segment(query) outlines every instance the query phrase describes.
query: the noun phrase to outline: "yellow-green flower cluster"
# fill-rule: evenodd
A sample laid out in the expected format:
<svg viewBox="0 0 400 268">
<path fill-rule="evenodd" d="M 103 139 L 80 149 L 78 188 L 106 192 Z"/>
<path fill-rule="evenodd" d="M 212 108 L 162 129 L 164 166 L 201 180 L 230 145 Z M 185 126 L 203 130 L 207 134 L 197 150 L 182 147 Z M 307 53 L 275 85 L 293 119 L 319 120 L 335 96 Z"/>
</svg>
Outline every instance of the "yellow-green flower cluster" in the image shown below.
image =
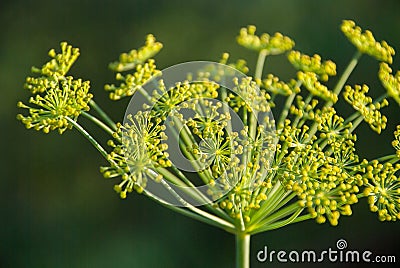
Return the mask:
<svg viewBox="0 0 400 268">
<path fill-rule="evenodd" d="M 376 41 L 371 31 L 367 30 L 363 33 L 361 28 L 354 23 L 356 22 L 349 20 L 344 20 L 341 26 L 341 30 L 353 45 L 361 52 L 369 55 L 375 58 L 380 61 L 386 62 L 391 64 L 393 60 L 392 57 L 395 53 L 394 49 L 388 45 L 386 41 L 382 41 L 380 42 Z"/>
<path fill-rule="evenodd" d="M 57 75 L 58 76 L 65 76 L 69 70 L 80 54 L 78 48 L 74 48 L 70 45 L 63 41 L 60 45 L 61 49 L 61 53 L 57 54 L 55 50 L 51 49 L 48 54 L 52 59 L 44 65 L 42 67 L 40 70 L 35 68 L 33 70 L 34 72 L 38 72 L 44 75 L 49 76 Z"/>
<path fill-rule="evenodd" d="M 386 88 L 388 96 L 391 97 L 400 105 L 400 71 L 397 71 L 396 76 L 392 75 L 392 70 L 389 66 L 389 65 L 385 63 L 381 63 L 380 65 L 380 69 L 378 75 L 383 86 Z"/>
<path fill-rule="evenodd" d="M 34 94 L 39 93 L 43 93 L 47 89 L 56 87 L 58 80 L 66 75 L 73 64 L 76 61 L 80 54 L 78 48 L 74 48 L 70 45 L 63 41 L 60 45 L 61 49 L 61 53 L 57 54 L 54 49 L 51 49 L 48 54 L 52 59 L 46 63 L 40 68 L 32 67 L 32 72 L 39 75 L 39 77 L 27 77 L 26 79 L 25 88 L 29 90 Z"/>
<path fill-rule="evenodd" d="M 336 103 L 338 99 L 338 96 L 333 92 L 328 89 L 325 85 L 321 84 L 318 80 L 317 74 L 312 72 L 298 72 L 297 77 L 312 95 L 322 98 L 324 100 L 334 103 Z"/>
<path fill-rule="evenodd" d="M 244 47 L 252 50 L 261 51 L 265 51 L 267 55 L 274 55 L 281 54 L 287 51 L 291 50 L 294 45 L 294 41 L 288 37 L 283 35 L 280 33 L 276 33 L 272 36 L 266 33 L 264 33 L 260 36 L 255 35 L 256 29 L 255 25 L 250 25 L 246 28 L 242 28 L 237 39 L 238 44 Z"/>
<path fill-rule="evenodd" d="M 188 108 L 192 108 L 198 104 L 199 99 L 206 98 L 215 98 L 218 96 L 218 92 L 219 84 L 210 81 L 206 81 L 199 83 L 191 83 L 187 80 L 182 82 L 176 83 L 174 87 L 168 88 L 164 84 L 163 80 L 160 80 L 157 89 L 153 91 L 151 98 L 151 102 L 154 104 L 152 108 L 155 114 L 163 120 L 165 120 L 169 113 L 174 109 L 187 108 L 186 106 L 192 105 Z M 180 104 L 185 102 L 184 106 L 180 106 Z"/>
<path fill-rule="evenodd" d="M 348 103 L 352 105 L 354 109 L 358 111 L 364 118 L 365 121 L 369 124 L 371 128 L 378 133 L 381 133 L 382 129 L 386 129 L 387 118 L 381 114 L 379 110 L 384 107 L 388 105 L 388 101 L 385 99 L 377 103 L 373 103 L 373 99 L 365 94 L 368 93 L 369 89 L 367 85 L 355 85 L 354 89 L 350 86 L 346 86 L 343 94 L 344 98 Z"/>
<path fill-rule="evenodd" d="M 333 61 L 329 60 L 327 61 L 321 62 L 321 57 L 316 54 L 311 57 L 298 51 L 292 51 L 288 53 L 288 59 L 293 66 L 297 69 L 304 72 L 312 72 L 318 75 L 319 79 L 322 81 L 327 81 L 330 76 L 336 76 L 336 65 Z"/>
<path fill-rule="evenodd" d="M 131 96 L 147 82 L 153 77 L 161 74 L 160 70 L 157 70 L 155 62 L 152 58 L 160 51 L 163 45 L 159 42 L 158 43 L 153 35 L 149 34 L 147 36 L 145 45 L 137 50 L 133 49 L 128 53 L 122 53 L 120 56 L 118 61 L 110 63 L 109 68 L 116 72 L 116 80 L 120 81 L 120 85 L 109 84 L 105 85 L 105 90 L 110 92 L 109 96 L 111 100 L 118 100 L 125 97 Z M 120 72 L 126 72 L 134 69 L 133 73 L 124 75 Z"/>
<path fill-rule="evenodd" d="M 196 110 L 196 106 L 199 106 L 199 102 L 195 100 L 192 102 L 194 105 L 187 107 L 195 112 L 194 116 L 186 120 L 186 124 L 192 129 L 193 134 L 197 135 L 201 138 L 207 138 L 216 137 L 216 135 L 222 135 L 224 134 L 223 130 L 227 125 L 230 119 L 230 114 L 221 111 L 222 104 L 219 102 L 215 105 L 211 102 L 207 100 L 201 100 L 201 106 L 204 107 L 204 114 L 199 114 Z"/>
<path fill-rule="evenodd" d="M 109 68 L 116 72 L 122 72 L 134 69 L 138 64 L 143 64 L 149 59 L 155 56 L 163 47 L 162 43 L 156 41 L 156 39 L 152 34 L 147 35 L 145 45 L 138 49 L 139 50 L 134 49 L 127 53 L 122 53 L 120 56 L 118 61 L 109 64 Z"/>
<path fill-rule="evenodd" d="M 37 77 L 27 77 L 25 87 L 34 95 L 29 100 L 32 106 L 27 105 L 18 101 L 18 107 L 28 109 L 30 116 L 25 116 L 20 114 L 16 117 L 28 128 L 32 128 L 36 130 L 40 130 L 46 133 L 58 129 L 60 134 L 73 126 L 68 122 L 68 118 L 75 121 L 81 113 L 90 110 L 89 103 L 93 96 L 89 91 L 90 86 L 89 81 L 83 81 L 80 79 L 75 80 L 70 76 L 65 76 L 79 55 L 79 49 L 73 47 L 65 42 L 61 42 L 61 53 L 57 54 L 53 48 L 48 53 L 52 59 L 43 65 L 41 69 L 33 67 L 32 72 L 40 75 Z"/>
<path fill-rule="evenodd" d="M 67 129 L 72 127 L 65 117 L 76 120 L 81 113 L 90 109 L 88 103 L 93 96 L 89 91 L 90 86 L 89 81 L 75 80 L 71 77 L 66 77 L 65 80 L 61 80 L 56 87 L 46 89 L 44 96 L 38 94 L 30 98 L 29 102 L 35 106 L 29 106 L 19 102 L 17 107 L 29 109 L 29 116 L 18 115 L 17 118 L 25 124 L 27 128 L 33 128 L 36 130 L 41 130 L 45 133 L 58 129 L 60 134 L 64 132 Z"/>
<path fill-rule="evenodd" d="M 396 154 L 399 159 L 400 159 L 400 125 L 398 125 L 396 131 L 394 133 L 395 140 L 392 141 L 392 145 L 396 151 Z"/>
<path fill-rule="evenodd" d="M 280 79 L 272 74 L 268 74 L 266 78 L 261 81 L 260 86 L 275 95 L 279 95 L 288 96 L 294 93 L 298 93 L 300 92 L 300 88 L 296 86 L 296 82 L 293 80 L 288 84 L 284 82 L 279 80 Z"/>
<path fill-rule="evenodd" d="M 251 213 L 260 209 L 262 202 L 265 202 L 267 199 L 267 195 L 265 194 L 271 187 L 270 183 L 265 182 L 258 186 L 258 191 L 251 191 L 240 187 L 236 187 L 228 196 L 219 202 L 219 207 L 227 211 L 228 215 L 234 219 L 238 220 L 243 219 L 244 223 L 249 223 L 251 219 Z"/>
<path fill-rule="evenodd" d="M 203 132 L 193 132 L 193 134 L 201 138 L 202 140 L 199 145 L 193 144 L 191 148 L 187 148 L 198 160 L 200 169 L 204 170 L 208 167 L 213 177 L 210 181 L 211 185 L 215 183 L 214 178 L 219 180 L 219 184 L 229 185 L 235 185 L 236 179 L 233 183 L 233 177 L 227 173 L 231 174 L 232 170 L 236 169 L 239 162 L 238 156 L 242 154 L 243 150 L 243 146 L 239 144 L 237 140 L 238 134 L 234 133 L 228 136 L 224 136 L 224 132 L 220 131 L 212 136 L 211 133 L 216 132 L 213 128 L 208 134 L 204 129 Z M 188 122 L 189 129 L 192 130 L 193 128 Z M 210 189 L 210 193 L 212 194 L 214 189 Z M 217 130 L 218 126 L 216 126 Z"/>
<path fill-rule="evenodd" d="M 349 158 L 341 155 L 346 147 L 348 151 L 353 152 L 355 145 L 348 141 L 335 142 L 330 146 L 330 150 L 324 150 L 314 143 L 316 137 L 309 139 L 307 132 L 309 128 L 296 129 L 287 125 L 283 131 L 281 140 L 283 140 L 293 148 L 282 160 L 281 169 L 283 182 L 287 190 L 295 191 L 299 198 L 299 205 L 307 209 L 309 214 L 313 218 L 319 223 L 323 223 L 328 219 L 332 225 L 337 225 L 340 215 L 352 215 L 351 205 L 358 201 L 356 194 L 359 190 L 358 185 L 361 180 L 358 176 L 353 176 L 345 167 L 346 165 L 357 161 L 356 157 Z M 336 154 L 330 155 L 333 150 Z"/>
<path fill-rule="evenodd" d="M 311 100 L 310 103 L 306 103 L 301 95 L 297 95 L 296 98 L 296 103 L 292 105 L 291 106 L 289 110 L 291 114 L 293 114 L 300 118 L 304 120 L 314 120 L 315 118 L 315 109 L 318 103 L 318 100 L 314 99 Z"/>
<path fill-rule="evenodd" d="M 344 124 L 344 118 L 336 114 L 336 110 L 332 107 L 328 108 L 323 108 L 322 111 L 316 112 L 315 120 L 318 124 L 318 129 L 321 133 L 320 136 L 322 139 L 326 139 L 330 140 L 333 139 L 337 139 L 342 136 L 349 134 L 349 130 L 352 126 L 352 123 Z"/>
<path fill-rule="evenodd" d="M 136 66 L 134 73 L 125 75 L 118 73 L 116 75 L 116 80 L 121 81 L 121 83 L 117 86 L 113 84 L 105 85 L 105 90 L 110 91 L 109 96 L 111 100 L 118 100 L 124 97 L 131 96 L 150 79 L 155 76 L 159 75 L 161 72 L 156 69 L 155 60 L 150 60 L 142 65 L 140 64 Z"/>
<path fill-rule="evenodd" d="M 365 196 L 368 196 L 368 203 L 372 212 L 377 212 L 378 216 L 381 221 L 393 221 L 400 220 L 400 178 L 396 174 L 400 169 L 400 164 L 393 165 L 389 161 L 383 164 L 373 160 L 367 167 L 365 177 L 367 181 L 365 190 L 364 191 Z"/>
<path fill-rule="evenodd" d="M 251 112 L 253 108 L 254 110 L 264 112 L 269 111 L 270 107 L 269 102 L 271 96 L 264 91 L 258 89 L 257 83 L 250 77 L 245 78 L 241 79 L 234 78 L 234 83 L 235 87 L 231 89 L 235 94 L 230 93 L 225 101 L 227 101 L 232 108 L 237 112 L 241 107 L 245 107 L 247 111 Z"/>
<path fill-rule="evenodd" d="M 114 135 L 120 142 L 117 146 L 113 141 L 109 141 L 109 145 L 115 148 L 109 155 L 108 159 L 111 164 L 109 167 L 102 167 L 101 171 L 106 178 L 112 178 L 121 176 L 122 181 L 114 187 L 115 191 L 120 194 L 121 198 L 126 198 L 127 194 L 133 191 L 134 189 L 140 193 L 145 189 L 148 178 L 158 182 L 163 178 L 156 168 L 164 168 L 171 167 L 171 163 L 168 159 L 167 144 L 161 142 L 166 139 L 166 135 L 164 134 L 165 126 L 160 125 L 161 120 L 153 117 L 147 112 L 139 112 L 134 116 L 128 115 L 129 123 L 122 125 L 118 124 L 118 129 Z"/>
</svg>

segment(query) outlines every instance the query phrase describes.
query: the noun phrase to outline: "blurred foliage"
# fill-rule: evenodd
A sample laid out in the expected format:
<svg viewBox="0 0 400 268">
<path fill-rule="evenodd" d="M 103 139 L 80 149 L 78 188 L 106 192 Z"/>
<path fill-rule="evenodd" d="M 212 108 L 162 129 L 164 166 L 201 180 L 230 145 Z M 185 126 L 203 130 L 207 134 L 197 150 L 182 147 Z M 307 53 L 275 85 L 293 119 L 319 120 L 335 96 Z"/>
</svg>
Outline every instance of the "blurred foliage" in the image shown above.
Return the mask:
<svg viewBox="0 0 400 268">
<path fill-rule="evenodd" d="M 71 74 L 90 80 L 98 103 L 111 112 L 116 120 L 123 116 L 127 102 L 111 103 L 102 85 L 113 81 L 113 74 L 107 68 L 108 63 L 120 53 L 141 45 L 147 33 L 153 33 L 165 46 L 158 58 L 159 69 L 188 60 L 218 60 L 224 51 L 230 52 L 232 59 L 246 58 L 253 67 L 257 56 L 241 48 L 234 41 L 240 27 L 250 24 L 257 25 L 259 31 L 272 33 L 279 31 L 296 41 L 296 49 L 311 55 L 317 53 L 336 62 L 339 75 L 355 50 L 340 33 L 339 26 L 343 19 L 353 19 L 365 29 L 371 29 L 379 40 L 384 39 L 400 53 L 400 2 L 396 0 L 376 1 L 297 1 L 293 0 L 267 1 L 157 1 L 103 0 L 43 1 L 3 0 L 0 4 L 0 77 L 2 94 L 0 100 L 1 144 L 4 151 L 1 155 L 0 200 L 0 267 L 233 267 L 234 237 L 221 231 L 178 215 L 138 195 L 133 195 L 123 202 L 113 192 L 111 182 L 103 179 L 97 168 L 105 162 L 82 137 L 73 132 L 46 137 L 41 133 L 28 131 L 14 118 L 17 113 L 16 102 L 29 94 L 22 89 L 24 81 L 32 65 L 39 65 L 46 60 L 42 55 L 65 39 L 81 49 L 81 57 L 72 69 Z M 352 249 L 366 249 L 382 254 L 396 254 L 400 236 L 398 223 L 381 223 L 366 209 L 367 203 L 361 202 L 355 207 L 354 216 L 342 220 L 338 227 L 316 224 L 312 221 L 296 224 L 287 228 L 255 236 L 252 243 L 252 267 L 266 266 L 257 262 L 254 254 L 265 245 L 277 249 L 314 249 L 333 247 L 339 238 L 345 238 Z M 375 152 L 387 153 L 391 148 L 392 133 L 396 125 L 389 125 L 380 137 L 364 125 L 358 130 L 361 157 L 367 157 Z M 377 97 L 382 89 L 376 76 L 379 67 L 373 59 L 364 56 L 349 82 L 366 82 L 370 87 L 370 94 Z M 278 59 L 267 59 L 266 70 L 272 70 L 283 79 L 293 76 L 295 70 Z M 396 103 L 392 101 L 390 108 L 384 110 L 389 122 L 399 123 Z M 393 65 L 394 70 L 400 69 L 400 59 L 396 54 Z"/>
</svg>

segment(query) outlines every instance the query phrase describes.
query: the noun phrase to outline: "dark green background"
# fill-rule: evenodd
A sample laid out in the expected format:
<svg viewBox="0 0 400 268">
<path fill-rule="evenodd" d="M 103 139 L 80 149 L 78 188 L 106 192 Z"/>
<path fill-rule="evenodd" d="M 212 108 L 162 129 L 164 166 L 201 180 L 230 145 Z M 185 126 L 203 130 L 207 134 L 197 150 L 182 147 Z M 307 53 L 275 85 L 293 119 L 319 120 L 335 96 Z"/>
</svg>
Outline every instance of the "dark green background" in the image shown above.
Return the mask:
<svg viewBox="0 0 400 268">
<path fill-rule="evenodd" d="M 176 214 L 141 196 L 133 194 L 123 201 L 111 190 L 115 181 L 106 181 L 97 169 L 106 162 L 77 131 L 70 131 L 60 136 L 54 133 L 48 135 L 26 130 L 15 118 L 17 100 L 26 101 L 29 95 L 22 87 L 32 65 L 41 66 L 47 59 L 46 53 L 51 48 L 57 48 L 60 41 L 66 40 L 81 49 L 81 57 L 70 72 L 75 76 L 90 79 L 95 98 L 116 120 L 120 120 L 128 101 L 114 102 L 108 100 L 102 85 L 113 81 L 113 75 L 106 66 L 122 52 L 142 45 L 146 33 L 153 33 L 164 44 L 164 48 L 157 58 L 160 69 L 170 65 L 191 60 L 218 60 L 222 52 L 229 51 L 234 59 L 246 57 L 250 66 L 254 66 L 256 55 L 238 46 L 235 41 L 239 28 L 249 24 L 256 24 L 259 32 L 282 32 L 296 40 L 296 48 L 310 54 L 317 53 L 336 62 L 339 74 L 344 68 L 355 50 L 338 30 L 342 19 L 353 19 L 365 29 L 370 28 L 378 39 L 385 39 L 400 52 L 400 1 L 246 1 L 140 1 L 40 1 L 2 0 L 0 4 L 0 124 L 1 128 L 0 223 L 0 267 L 234 267 L 234 237 L 221 231 Z M 375 214 L 369 212 L 365 199 L 355 206 L 353 217 L 342 217 L 339 226 L 317 225 L 313 220 L 252 237 L 252 267 L 268 267 L 256 262 L 255 254 L 266 245 L 271 249 L 299 250 L 335 248 L 336 241 L 340 238 L 346 239 L 350 248 L 363 250 L 368 249 L 377 254 L 396 255 L 400 263 L 399 223 L 379 223 Z M 364 125 L 358 130 L 359 138 L 357 146 L 362 157 L 372 157 L 392 153 L 390 144 L 393 130 L 399 122 L 399 107 L 391 100 L 392 107 L 384 110 L 390 123 L 386 132 L 380 137 Z M 371 87 L 371 95 L 377 96 L 383 91 L 376 79 L 377 61 L 364 56 L 352 77 L 350 83 L 367 82 Z M 282 56 L 267 60 L 266 69 L 286 79 L 296 74 Z M 399 69 L 400 58 L 395 58 L 394 69 Z"/>
</svg>

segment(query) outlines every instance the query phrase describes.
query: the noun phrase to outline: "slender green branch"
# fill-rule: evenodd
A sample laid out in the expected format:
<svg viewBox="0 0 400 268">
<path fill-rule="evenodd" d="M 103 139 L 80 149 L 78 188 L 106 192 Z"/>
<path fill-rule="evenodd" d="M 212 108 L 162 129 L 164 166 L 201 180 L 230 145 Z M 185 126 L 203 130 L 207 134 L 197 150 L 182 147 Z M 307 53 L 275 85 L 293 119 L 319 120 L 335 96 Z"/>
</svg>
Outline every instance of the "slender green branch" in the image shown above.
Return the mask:
<svg viewBox="0 0 400 268">
<path fill-rule="evenodd" d="M 353 71 L 357 64 L 362 54 L 361 52 L 357 50 L 353 56 L 345 70 L 340 78 L 333 91 L 336 95 L 339 95 L 349 77 Z M 319 125 L 315 122 L 310 129 L 309 133 L 309 137 L 308 141 L 312 138 L 317 131 L 318 126 Z M 325 104 L 325 107 L 330 107 L 334 104 L 332 103 L 334 102 L 330 101 Z"/>
<path fill-rule="evenodd" d="M 268 198 L 268 199 L 262 203 L 261 207 L 251 218 L 251 222 L 250 220 L 249 226 L 252 226 L 258 222 L 264 217 L 270 213 L 270 209 L 277 203 L 277 200 L 280 200 L 285 193 L 285 191 L 283 187 L 279 181 L 274 185 L 274 187 L 264 194 L 266 194 Z"/>
<path fill-rule="evenodd" d="M 278 126 L 279 126 L 284 123 L 285 119 L 286 119 L 289 112 L 290 107 L 291 107 L 296 95 L 296 93 L 294 92 L 288 97 L 285 103 L 282 111 L 278 122 Z M 301 85 L 302 83 L 299 79 L 296 83 L 295 88 L 299 88 Z"/>
<path fill-rule="evenodd" d="M 283 196 L 284 197 L 283 201 L 281 198 L 276 206 L 274 206 L 270 213 L 272 213 L 278 210 L 285 205 L 290 202 L 293 198 L 297 198 L 297 194 L 294 192 L 293 191 L 290 195 L 288 190 Z"/>
<path fill-rule="evenodd" d="M 255 80 L 261 80 L 265 61 L 268 51 L 264 49 L 259 52 L 255 73 Z M 249 130 L 249 136 L 254 140 L 255 140 L 257 125 L 257 111 L 254 109 L 250 109 L 252 110 L 250 115 Z"/>
<path fill-rule="evenodd" d="M 250 266 L 250 235 L 245 233 L 237 233 L 235 239 L 236 237 L 236 268 L 249 268 Z"/>
<path fill-rule="evenodd" d="M 364 119 L 364 116 L 360 114 L 359 117 L 352 122 L 352 126 L 349 130 L 349 133 L 352 133 L 360 124 Z"/>
<path fill-rule="evenodd" d="M 183 215 L 207 224 L 209 224 L 216 227 L 221 228 L 228 232 L 233 233 L 235 233 L 234 226 L 220 222 L 216 222 L 213 217 L 211 220 L 209 217 L 204 217 L 204 214 L 199 214 L 196 210 L 195 212 L 184 208 L 171 205 L 167 203 L 151 193 L 147 191 L 144 191 L 145 195 L 149 197 L 158 203 L 171 210 L 179 213 Z M 212 215 L 207 213 L 207 214 L 212 216 Z"/>
<path fill-rule="evenodd" d="M 162 170 L 163 175 L 167 175 L 167 179 L 173 183 L 181 186 L 179 187 L 185 187 L 181 190 L 189 191 L 191 196 L 195 198 L 204 202 L 204 206 L 210 211 L 227 221 L 232 221 L 232 218 L 224 211 L 217 207 L 216 208 L 211 205 L 210 206 L 211 200 L 200 191 L 196 187 L 192 182 L 185 177 L 180 170 L 175 167 L 171 168 L 177 173 L 178 177 L 177 177 L 172 173 L 165 169 Z M 183 152 L 185 155 L 191 162 L 195 169 L 197 170 L 201 169 L 194 156 L 184 148 L 192 146 L 192 139 L 194 140 L 189 130 L 185 126 L 180 124 L 180 122 L 175 120 L 175 123 L 178 129 L 182 129 L 181 133 L 186 136 L 180 140 L 174 127 L 173 132 L 175 138 L 179 139 L 179 145 L 183 148 Z M 196 173 L 202 178 L 206 184 L 210 178 L 212 178 L 208 169 L 203 172 Z M 195 192 L 191 192 L 192 189 Z"/>
<path fill-rule="evenodd" d="M 378 160 L 380 162 L 391 160 L 394 158 L 397 158 L 397 155 L 395 154 L 391 154 L 393 155 L 389 155 L 382 157 L 381 157 L 375 160 Z"/>
<path fill-rule="evenodd" d="M 294 203 L 290 205 L 289 205 L 284 208 L 280 210 L 268 217 L 263 219 L 260 223 L 256 225 L 255 230 L 263 227 L 264 226 L 268 226 L 277 221 L 295 212 L 299 209 L 299 207 L 298 203 Z"/>
<path fill-rule="evenodd" d="M 353 56 L 347 67 L 340 78 L 333 91 L 336 95 L 339 95 L 344 85 L 353 71 L 357 64 L 362 54 L 358 49 Z M 330 102 L 329 101 L 328 106 L 330 106 L 334 103 Z"/>
<path fill-rule="evenodd" d="M 265 48 L 263 51 L 262 49 L 259 53 L 256 66 L 255 75 L 255 79 L 261 79 L 265 62 L 266 57 L 268 52 Z"/>
<path fill-rule="evenodd" d="M 252 235 L 263 232 L 280 228 L 289 224 L 297 222 L 311 218 L 312 217 L 302 217 L 298 218 L 298 217 L 301 213 L 303 210 L 303 208 L 300 208 L 290 217 L 288 219 L 273 223 L 274 224 L 268 224 L 263 226 L 262 228 L 256 229 L 252 232 L 249 233 Z M 310 215 L 306 215 L 304 216 L 308 216 Z"/>
<path fill-rule="evenodd" d="M 109 135 L 113 136 L 113 134 L 115 131 L 113 130 L 100 120 L 94 116 L 90 114 L 87 112 L 82 112 L 83 117 L 84 116 L 93 122 L 108 133 Z"/>
<path fill-rule="evenodd" d="M 72 119 L 68 117 L 65 117 L 67 121 L 77 129 L 85 138 L 89 140 L 89 141 L 101 154 L 101 155 L 109 161 L 107 152 L 91 135 L 81 126 L 75 121 Z"/>
<path fill-rule="evenodd" d="M 145 91 L 145 90 L 142 86 L 138 86 L 138 90 L 147 100 L 148 101 L 151 103 L 152 103 L 152 99 L 150 95 L 149 95 L 147 91 Z"/>
<path fill-rule="evenodd" d="M 223 211 L 221 209 L 212 207 L 212 206 L 208 204 L 212 201 L 209 199 L 193 185 L 190 181 L 186 182 L 187 181 L 182 181 L 172 173 L 167 170 L 168 169 L 162 168 L 155 169 L 166 178 L 170 182 L 178 186 L 180 190 L 181 190 L 193 198 L 205 204 L 205 207 L 227 221 L 232 221 L 232 218 L 230 217 Z M 177 194 L 171 187 L 166 190 L 173 190 L 173 192 L 171 192 L 179 202 L 180 201 L 185 207 L 188 202 L 184 201 L 182 197 Z M 189 182 L 191 185 L 186 184 Z"/>
<path fill-rule="evenodd" d="M 100 108 L 94 100 L 90 100 L 89 104 L 103 119 L 115 132 L 117 129 L 115 122 Z"/>
<path fill-rule="evenodd" d="M 312 219 L 312 218 L 311 214 L 304 214 L 306 215 L 298 216 L 291 222 L 291 224 L 307 220 Z"/>
</svg>

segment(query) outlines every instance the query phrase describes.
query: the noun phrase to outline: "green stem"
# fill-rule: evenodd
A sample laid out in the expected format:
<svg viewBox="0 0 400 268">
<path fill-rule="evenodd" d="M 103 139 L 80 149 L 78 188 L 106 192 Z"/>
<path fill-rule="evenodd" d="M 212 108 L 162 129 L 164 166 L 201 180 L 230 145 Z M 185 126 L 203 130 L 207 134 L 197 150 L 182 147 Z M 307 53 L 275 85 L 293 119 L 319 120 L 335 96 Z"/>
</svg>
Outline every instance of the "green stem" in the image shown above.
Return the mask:
<svg viewBox="0 0 400 268">
<path fill-rule="evenodd" d="M 344 85 L 348 79 L 350 75 L 356 66 L 362 54 L 361 52 L 357 50 L 352 58 L 344 72 L 336 85 L 333 91 L 336 95 L 339 95 Z M 332 105 L 334 103 L 330 102 L 329 101 L 328 107 Z"/>
<path fill-rule="evenodd" d="M 288 114 L 289 114 L 289 110 L 295 98 L 296 94 L 297 93 L 292 93 L 287 99 L 285 103 L 278 122 L 277 126 L 279 126 L 284 123 L 285 119 L 286 119 Z M 298 80 L 295 86 L 295 88 L 300 87 L 302 83 L 302 82 Z"/>
<path fill-rule="evenodd" d="M 357 50 L 346 68 L 332 92 L 336 94 L 337 95 L 339 95 L 344 85 L 348 79 L 352 72 L 356 66 L 362 54 L 361 52 Z M 317 131 L 318 124 L 315 122 L 310 129 L 309 134 L 309 138 L 308 142 Z M 334 103 L 330 101 L 325 104 L 325 107 L 329 107 L 333 106 Z"/>
<path fill-rule="evenodd" d="M 289 112 L 289 110 L 295 98 L 296 94 L 297 93 L 292 93 L 287 99 L 284 105 L 284 107 L 282 111 L 278 122 L 278 126 L 279 126 L 284 123 L 285 119 L 286 119 Z"/>
<path fill-rule="evenodd" d="M 196 211 L 194 212 L 183 208 L 171 205 L 165 202 L 149 192 L 145 191 L 145 195 L 149 197 L 158 203 L 171 210 L 179 213 L 183 215 L 207 224 L 209 224 L 213 226 L 221 228 L 227 231 L 227 232 L 234 233 L 233 224 L 232 226 L 224 224 L 222 224 L 219 222 L 215 221 L 215 219 L 211 219 L 208 217 L 203 217 L 205 216 L 200 214 Z"/>
<path fill-rule="evenodd" d="M 215 208 L 211 205 L 212 201 L 207 198 L 202 192 L 197 189 L 195 185 L 192 184 L 189 180 L 185 181 L 181 180 L 172 173 L 167 170 L 167 169 L 159 167 L 160 168 L 155 168 L 157 172 L 164 176 L 167 181 L 171 182 L 179 187 L 179 189 L 198 201 L 204 203 L 204 206 L 217 215 L 223 219 L 228 222 L 232 220 L 232 218 L 228 216 L 225 212 L 218 208 Z M 188 202 L 187 202 L 172 189 L 171 187 L 164 185 L 171 194 L 179 201 L 185 206 L 187 207 Z"/>
<path fill-rule="evenodd" d="M 94 116 L 86 112 L 82 112 L 83 117 L 84 116 L 93 122 L 112 136 L 115 131 L 113 130 L 108 126 L 100 120 Z"/>
<path fill-rule="evenodd" d="M 182 205 L 195 213 L 196 213 L 204 217 L 205 219 L 204 221 L 212 225 L 223 228 L 224 229 L 229 229 L 234 232 L 235 226 L 231 223 L 226 221 L 214 215 L 200 209 L 190 204 L 185 200 L 177 193 L 163 180 L 161 180 L 161 183 Z"/>
<path fill-rule="evenodd" d="M 276 206 L 280 204 L 278 203 L 283 200 L 288 194 L 283 187 L 280 182 L 277 182 L 269 191 L 265 193 L 267 196 L 267 200 L 264 201 L 261 206 L 259 210 L 251 217 L 251 222 L 250 220 L 249 226 L 254 226 L 260 221 L 271 213 Z"/>
<path fill-rule="evenodd" d="M 299 222 L 300 220 L 296 220 L 303 210 L 303 208 L 300 208 L 290 217 L 287 219 L 264 226 L 258 229 L 256 229 L 250 234 L 254 234 L 272 230 L 280 228 L 292 223 Z M 303 217 L 305 218 L 301 218 L 301 220 L 304 220 L 311 218 L 309 217 Z M 304 215 L 307 216 L 309 215 Z"/>
<path fill-rule="evenodd" d="M 89 141 L 102 155 L 102 156 L 108 160 L 108 154 L 106 150 L 89 134 L 86 130 L 75 121 L 72 119 L 68 117 L 65 117 L 67 121 L 77 129 L 85 138 L 89 140 Z"/>
<path fill-rule="evenodd" d="M 395 154 L 391 154 L 393 155 L 388 155 L 381 157 L 375 160 L 378 160 L 376 161 L 382 162 L 392 160 L 398 157 L 397 156 L 396 154 Z"/>
<path fill-rule="evenodd" d="M 237 233 L 236 236 L 236 268 L 249 268 L 250 266 L 250 234 L 244 233 Z"/>
<path fill-rule="evenodd" d="M 352 122 L 352 126 L 349 130 L 349 133 L 352 133 L 360 124 L 364 119 L 364 115 L 363 117 L 360 113 L 360 116 Z"/>
<path fill-rule="evenodd" d="M 261 50 L 259 53 L 256 66 L 255 75 L 255 79 L 261 79 L 264 65 L 267 54 L 267 50 Z"/>
<path fill-rule="evenodd" d="M 256 66 L 255 75 L 255 80 L 261 80 L 265 61 L 268 51 L 266 50 L 260 50 Z M 252 113 L 250 114 L 249 131 L 249 137 L 250 137 L 254 140 L 255 140 L 257 125 L 257 113 L 258 112 L 253 109 L 252 108 Z"/>
<path fill-rule="evenodd" d="M 265 218 L 259 223 L 254 227 L 254 231 L 255 230 L 268 226 L 277 221 L 295 212 L 299 209 L 299 205 L 296 203 L 292 203 L 294 204 L 289 205 L 284 208 Z"/>
<path fill-rule="evenodd" d="M 89 104 L 103 119 L 115 132 L 117 129 L 115 122 L 96 104 L 94 100 L 90 100 Z"/>
</svg>

